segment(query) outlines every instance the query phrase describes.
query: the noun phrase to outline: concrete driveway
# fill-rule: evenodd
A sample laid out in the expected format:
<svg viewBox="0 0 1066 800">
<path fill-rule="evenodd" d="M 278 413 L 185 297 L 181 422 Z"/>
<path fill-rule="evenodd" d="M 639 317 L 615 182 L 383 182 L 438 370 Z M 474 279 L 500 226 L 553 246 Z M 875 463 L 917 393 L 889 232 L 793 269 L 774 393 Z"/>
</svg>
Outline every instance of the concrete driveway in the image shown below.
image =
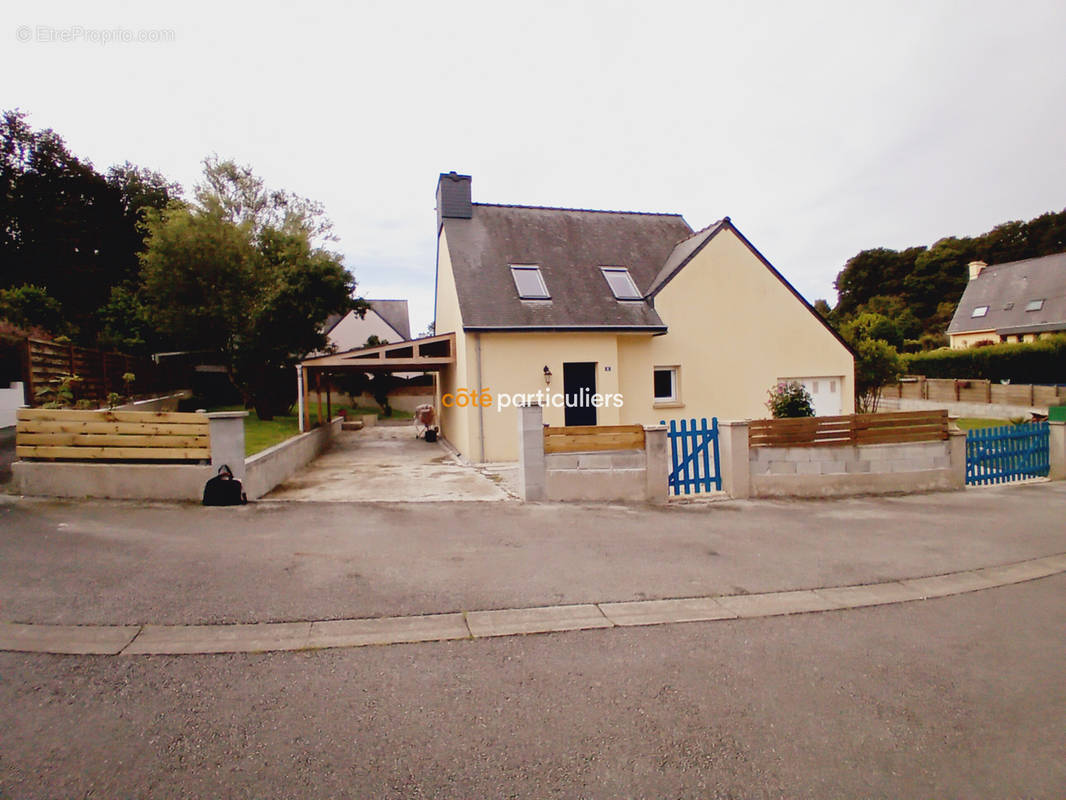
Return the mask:
<svg viewBox="0 0 1066 800">
<path fill-rule="evenodd" d="M 514 498 L 504 489 L 502 480 L 461 462 L 440 443 L 429 443 L 417 438 L 412 425 L 378 425 L 359 431 L 341 432 L 328 451 L 266 496 L 267 500 L 324 501 L 500 501 Z"/>
</svg>

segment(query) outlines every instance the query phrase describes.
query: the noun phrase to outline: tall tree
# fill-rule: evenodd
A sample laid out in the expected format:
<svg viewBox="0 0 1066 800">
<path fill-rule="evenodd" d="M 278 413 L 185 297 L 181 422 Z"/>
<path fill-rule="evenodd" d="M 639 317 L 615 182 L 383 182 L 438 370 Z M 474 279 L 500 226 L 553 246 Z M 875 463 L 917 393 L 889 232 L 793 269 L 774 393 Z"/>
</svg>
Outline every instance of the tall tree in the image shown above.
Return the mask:
<svg viewBox="0 0 1066 800">
<path fill-rule="evenodd" d="M 232 380 L 261 418 L 267 419 L 292 403 L 292 365 L 307 353 L 327 347 L 322 325 L 328 315 L 366 307 L 364 302 L 351 299 L 356 284 L 337 254 L 323 248 L 331 227 L 318 205 L 285 192 L 269 191 L 249 168 L 216 159 L 205 161 L 204 181 L 195 188 L 195 202 L 188 206 L 173 204 L 163 212 L 147 211 L 148 241 L 142 258 L 144 291 L 151 319 L 163 331 L 189 349 L 215 349 L 225 357 Z"/>
</svg>

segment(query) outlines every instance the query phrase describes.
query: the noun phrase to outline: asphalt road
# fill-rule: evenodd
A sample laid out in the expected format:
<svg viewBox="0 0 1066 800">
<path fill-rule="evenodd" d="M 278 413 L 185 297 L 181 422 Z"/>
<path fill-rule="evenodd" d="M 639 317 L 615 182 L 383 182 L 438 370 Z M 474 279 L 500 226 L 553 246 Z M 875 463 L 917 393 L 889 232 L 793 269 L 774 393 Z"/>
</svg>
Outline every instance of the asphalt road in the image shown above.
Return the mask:
<svg viewBox="0 0 1066 800">
<path fill-rule="evenodd" d="M 0 798 L 89 797 L 374 797 L 801 798 L 860 797 L 1061 798 L 1066 792 L 1066 684 L 1062 677 L 1066 648 L 1066 575 L 922 603 L 777 618 L 556 634 L 500 639 L 252 656 L 66 657 L 0 653 Z"/>
<path fill-rule="evenodd" d="M 0 496 L 0 620 L 60 624 L 223 623 L 364 617 L 772 591 L 887 581 L 988 566 L 1066 552 L 1066 483 L 889 498 L 806 502 L 737 502 L 663 509 L 493 503 L 346 504 L 334 503 L 260 503 L 240 508 L 202 508 L 196 505 L 33 501 Z"/>
</svg>

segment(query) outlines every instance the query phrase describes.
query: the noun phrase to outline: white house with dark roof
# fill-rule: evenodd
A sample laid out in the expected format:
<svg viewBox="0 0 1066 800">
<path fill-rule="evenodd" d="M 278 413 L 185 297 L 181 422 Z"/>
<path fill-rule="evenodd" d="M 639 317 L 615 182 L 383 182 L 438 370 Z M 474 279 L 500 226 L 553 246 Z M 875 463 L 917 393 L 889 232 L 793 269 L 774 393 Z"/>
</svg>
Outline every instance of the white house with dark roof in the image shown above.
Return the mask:
<svg viewBox="0 0 1066 800">
<path fill-rule="evenodd" d="M 362 318 L 353 310 L 344 315 L 334 315 L 327 319 L 325 329 L 330 344 L 341 352 L 363 347 L 371 336 L 375 336 L 382 342 L 395 343 L 411 339 L 410 326 L 407 300 L 367 300 L 370 307 Z"/>
<path fill-rule="evenodd" d="M 768 390 L 781 380 L 801 380 L 813 393 L 818 414 L 853 412 L 854 362 L 850 349 L 773 266 L 742 235 L 728 217 L 695 232 L 680 215 L 472 203 L 470 175 L 441 174 L 437 192 L 438 253 L 436 278 L 435 331 L 455 334 L 454 362 L 441 370 L 437 395 L 443 434 L 473 461 L 512 461 L 517 455 L 517 410 L 500 396 L 544 393 L 563 397 L 562 404 L 542 403 L 547 425 L 655 424 L 665 419 L 716 416 L 723 419 L 765 418 Z M 460 392 L 489 391 L 493 405 L 454 402 Z"/>
<path fill-rule="evenodd" d="M 1034 341 L 1042 336 L 1066 332 L 1066 252 L 1047 256 L 994 265 L 978 261 L 969 263 L 969 280 L 947 330 L 951 347 L 956 349 L 965 348 L 981 342 L 1011 342 Z"/>
</svg>

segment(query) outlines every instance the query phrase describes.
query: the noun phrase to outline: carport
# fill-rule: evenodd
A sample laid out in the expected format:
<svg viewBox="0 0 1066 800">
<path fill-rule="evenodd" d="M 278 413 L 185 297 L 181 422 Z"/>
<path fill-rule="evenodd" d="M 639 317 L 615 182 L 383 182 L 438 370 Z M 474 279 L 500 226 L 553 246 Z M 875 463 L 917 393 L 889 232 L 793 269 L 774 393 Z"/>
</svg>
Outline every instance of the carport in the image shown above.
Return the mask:
<svg viewBox="0 0 1066 800">
<path fill-rule="evenodd" d="M 332 418 L 332 407 L 329 378 L 334 375 L 355 372 L 367 373 L 384 372 L 429 372 L 434 374 L 434 395 L 438 394 L 436 373 L 455 362 L 455 333 L 447 333 L 398 343 L 362 348 L 306 359 L 297 366 L 300 432 L 310 430 L 310 392 L 314 389 L 317 395 L 317 420 L 319 424 Z M 323 379 L 325 379 L 325 416 L 323 416 L 322 389 Z"/>
</svg>

